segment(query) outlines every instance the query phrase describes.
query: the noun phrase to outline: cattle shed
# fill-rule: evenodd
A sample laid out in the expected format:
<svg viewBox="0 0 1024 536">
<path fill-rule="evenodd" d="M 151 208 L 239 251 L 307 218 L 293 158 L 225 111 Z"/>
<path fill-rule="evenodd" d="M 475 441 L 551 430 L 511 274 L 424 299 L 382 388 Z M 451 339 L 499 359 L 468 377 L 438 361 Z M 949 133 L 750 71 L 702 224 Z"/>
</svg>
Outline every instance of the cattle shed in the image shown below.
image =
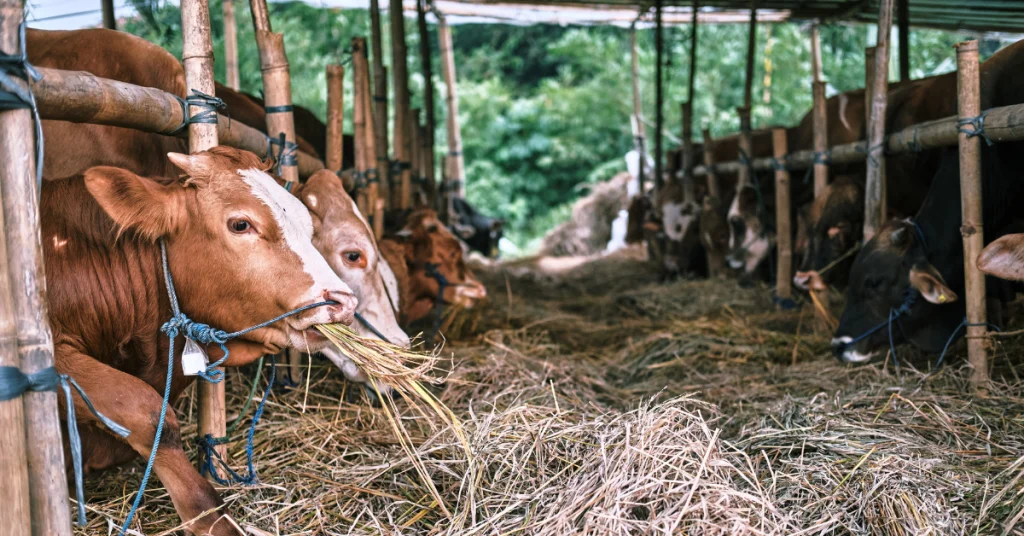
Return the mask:
<svg viewBox="0 0 1024 536">
<path fill-rule="evenodd" d="M 1023 280 L 1017 183 L 1024 165 L 1024 40 L 981 62 L 974 39 L 947 51 L 956 71 L 911 81 L 909 28 L 938 28 L 974 34 L 1024 31 L 1024 4 L 1010 0 L 402 1 L 318 2 L 325 10 L 370 9 L 367 26 L 325 70 L 326 124 L 293 101 L 292 65 L 303 50 L 286 50 L 273 2 L 180 0 L 181 59 L 139 38 L 113 30 L 145 2 L 100 1 L 73 16 L 100 14 L 103 28 L 55 34 L 27 28 L 23 0 L 0 0 L 0 307 L 0 536 L 56 535 L 513 534 L 1020 534 L 1024 529 L 1024 383 L 1019 376 L 1024 320 L 1011 280 Z M 515 22 L 618 26 L 632 35 L 632 133 L 638 165 L 583 196 L 536 256 L 490 259 L 501 226 L 468 205 L 453 35 L 461 22 Z M 808 30 L 812 106 L 798 126 L 754 125 L 750 114 L 758 24 L 797 24 Z M 735 136 L 693 135 L 696 56 L 716 51 L 697 37 L 697 24 L 748 25 L 744 95 Z M 864 88 L 826 96 L 818 26 L 849 23 L 875 24 L 877 45 L 865 51 Z M 664 114 L 664 27 L 690 27 L 687 90 L 678 130 Z M 263 88 L 259 97 L 240 92 L 238 34 L 250 14 Z M 641 79 L 636 35 L 654 29 L 655 80 Z M 656 118 L 644 118 L 640 88 L 653 84 Z M 889 48 L 898 49 L 900 81 L 889 82 Z M 213 34 L 223 38 L 225 57 L 214 57 Z M 664 132 L 679 130 L 679 147 L 667 147 Z M 423 110 L 412 108 L 412 92 L 422 91 Z"/>
</svg>

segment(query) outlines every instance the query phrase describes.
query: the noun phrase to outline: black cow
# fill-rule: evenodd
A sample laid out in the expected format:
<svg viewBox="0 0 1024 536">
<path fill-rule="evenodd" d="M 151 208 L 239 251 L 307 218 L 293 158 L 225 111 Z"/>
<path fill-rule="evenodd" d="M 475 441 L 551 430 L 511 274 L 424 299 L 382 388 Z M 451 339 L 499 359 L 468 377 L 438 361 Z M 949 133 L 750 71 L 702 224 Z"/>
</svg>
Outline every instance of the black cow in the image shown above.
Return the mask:
<svg viewBox="0 0 1024 536">
<path fill-rule="evenodd" d="M 455 212 L 455 217 L 451 226 L 453 232 L 465 241 L 470 248 L 492 258 L 497 258 L 499 253 L 498 246 L 503 234 L 504 220 L 489 217 L 480 213 L 471 205 L 462 198 L 454 197 L 452 202 Z"/>
<path fill-rule="evenodd" d="M 833 354 L 843 362 L 858 363 L 883 355 L 890 344 L 910 343 L 927 352 L 941 352 L 948 343 L 964 334 L 960 326 L 966 310 L 959 298 L 964 288 L 964 263 L 961 232 L 961 206 L 958 151 L 954 149 L 945 151 L 925 201 L 914 220 L 893 220 L 885 224 L 860 251 L 851 268 L 846 307 L 832 341 Z M 1024 162 L 1019 156 L 1024 148 L 1023 143 L 1010 143 L 983 148 L 983 222 L 986 239 L 992 240 L 1015 230 L 1020 224 L 1015 208 L 1024 202 L 1024 182 L 1019 179 L 1024 170 Z M 993 278 L 987 278 L 988 299 L 1004 301 L 1012 298 L 1014 287 Z"/>
</svg>

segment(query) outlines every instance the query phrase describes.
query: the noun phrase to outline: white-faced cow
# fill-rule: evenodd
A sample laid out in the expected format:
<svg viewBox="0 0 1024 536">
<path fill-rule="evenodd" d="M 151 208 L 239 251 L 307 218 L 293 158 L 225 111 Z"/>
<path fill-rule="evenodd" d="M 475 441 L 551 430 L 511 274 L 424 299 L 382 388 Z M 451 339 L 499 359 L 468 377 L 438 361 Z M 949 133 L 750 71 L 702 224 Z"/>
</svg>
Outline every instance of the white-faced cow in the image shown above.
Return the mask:
<svg viewBox="0 0 1024 536">
<path fill-rule="evenodd" d="M 42 197 L 42 232 L 56 367 L 81 385 L 98 411 L 131 430 L 125 441 L 100 429 L 80 398 L 75 398 L 86 470 L 97 470 L 149 455 L 159 417 L 166 376 L 169 340 L 160 330 L 171 314 L 158 241 L 163 241 L 181 310 L 193 320 L 233 333 L 300 307 L 329 300 L 337 304 L 314 308 L 229 341 L 226 366 L 239 366 L 291 346 L 321 350 L 328 343 L 313 327 L 321 323 L 350 323 L 357 303 L 350 288 L 342 282 L 312 244 L 313 223 L 304 205 L 277 185 L 257 156 L 225 147 L 189 156 L 171 153 L 168 158 L 184 173 L 180 180 L 158 182 L 115 167 L 93 167 L 82 175 L 45 184 Z M 195 534 L 236 535 L 211 484 L 198 473 L 183 451 L 177 419 L 172 410 L 167 416 L 154 468 L 183 521 L 193 520 L 187 529 Z M 192 381 L 175 365 L 172 383 L 172 403 Z M 215 345 L 208 349 L 212 360 L 223 354 Z M 182 345 L 179 339 L 175 358 L 180 359 Z"/>
</svg>

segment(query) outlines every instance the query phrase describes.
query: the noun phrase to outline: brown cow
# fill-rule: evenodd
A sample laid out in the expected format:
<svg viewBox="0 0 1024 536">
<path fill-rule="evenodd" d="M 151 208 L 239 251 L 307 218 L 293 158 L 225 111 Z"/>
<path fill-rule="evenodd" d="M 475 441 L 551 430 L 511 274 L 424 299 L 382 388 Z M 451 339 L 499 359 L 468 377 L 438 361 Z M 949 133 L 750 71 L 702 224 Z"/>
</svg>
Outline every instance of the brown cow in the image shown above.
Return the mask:
<svg viewBox="0 0 1024 536">
<path fill-rule="evenodd" d="M 226 114 L 233 120 L 267 133 L 266 116 L 263 100 L 251 95 L 239 92 L 219 83 L 215 83 L 215 96 L 224 101 L 226 108 Z M 323 148 L 320 150 L 301 135 L 298 130 L 298 123 L 296 119 L 296 143 L 299 150 L 311 155 L 323 158 Z"/>
<path fill-rule="evenodd" d="M 435 211 L 428 209 L 420 209 L 413 212 L 407 217 L 405 226 L 396 234 L 381 241 L 379 245 L 381 254 L 393 270 L 398 281 L 401 322 L 405 325 L 428 316 L 438 301 L 466 308 L 474 306 L 476 302 L 486 298 L 486 289 L 465 265 L 462 244 L 438 218 Z M 440 282 L 436 273 L 447 282 L 443 296 L 439 296 Z"/>
<path fill-rule="evenodd" d="M 169 265 L 181 310 L 194 320 L 232 333 L 305 305 L 333 299 L 338 305 L 317 307 L 229 341 L 226 366 L 240 366 L 287 347 L 323 348 L 328 342 L 313 328 L 317 323 L 350 323 L 357 300 L 312 245 L 313 225 L 307 210 L 264 171 L 268 167 L 252 154 L 226 147 L 192 155 L 168 154 L 171 161 L 184 172 L 184 180 L 158 182 L 115 167 L 95 167 L 78 176 L 45 184 L 42 199 L 42 232 L 56 368 L 77 380 L 100 412 L 132 431 L 125 441 L 100 428 L 80 397 L 74 400 L 82 434 L 85 468 L 95 471 L 149 455 L 159 417 L 167 369 L 168 339 L 160 331 L 171 310 L 164 283 L 159 240 L 166 244 Z M 174 410 L 168 412 L 154 468 L 183 521 L 195 520 L 187 527 L 192 534 L 238 535 L 222 509 L 219 495 L 191 464 L 184 451 Z M 192 382 L 175 364 L 170 397 L 172 403 Z M 210 359 L 222 358 L 222 351 L 211 346 Z M 182 343 L 178 340 L 175 359 L 180 359 Z"/>
</svg>

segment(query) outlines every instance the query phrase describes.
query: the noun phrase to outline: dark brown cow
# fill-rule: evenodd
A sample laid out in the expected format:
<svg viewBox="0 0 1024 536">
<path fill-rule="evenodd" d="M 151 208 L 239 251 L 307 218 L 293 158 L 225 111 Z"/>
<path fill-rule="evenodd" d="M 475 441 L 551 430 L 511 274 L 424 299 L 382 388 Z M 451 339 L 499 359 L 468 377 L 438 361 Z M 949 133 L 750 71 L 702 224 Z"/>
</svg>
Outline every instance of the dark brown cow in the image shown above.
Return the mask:
<svg viewBox="0 0 1024 536">
<path fill-rule="evenodd" d="M 404 227 L 396 234 L 381 241 L 379 245 L 382 257 L 387 260 L 397 279 L 399 288 L 400 316 L 403 324 L 408 324 L 428 316 L 439 299 L 440 282 L 429 268 L 430 266 L 448 282 L 441 298 L 442 302 L 466 308 L 474 306 L 476 302 L 486 298 L 487 290 L 464 264 L 462 244 L 438 218 L 435 211 L 427 209 L 419 209 L 408 216 Z"/>
<path fill-rule="evenodd" d="M 83 441 L 84 465 L 88 471 L 101 469 L 150 455 L 167 372 L 168 338 L 161 333 L 161 325 L 170 318 L 170 304 L 163 281 L 159 241 L 166 243 L 169 265 L 182 311 L 192 319 L 233 333 L 304 305 L 331 299 L 339 304 L 306 311 L 228 342 L 229 357 L 224 366 L 240 366 L 287 347 L 323 348 L 328 342 L 312 328 L 319 323 L 350 322 L 357 300 L 312 245 L 312 221 L 302 204 L 284 190 L 264 171 L 267 166 L 254 155 L 226 147 L 190 156 L 172 153 L 168 157 L 184 174 L 184 179 L 162 183 L 115 167 L 95 167 L 76 177 L 45 183 L 42 199 L 42 232 L 56 368 L 78 381 L 99 411 L 132 431 L 125 441 L 100 428 L 80 397 L 74 399 Z M 183 522 L 195 519 L 187 529 L 194 534 L 239 535 L 220 507 L 222 502 L 210 483 L 201 477 L 184 453 L 177 420 L 172 409 L 167 416 L 154 468 Z M 192 383 L 175 364 L 172 384 L 171 403 Z M 211 360 L 223 357 L 219 348 L 210 347 Z M 180 361 L 182 341 L 179 337 L 175 358 Z"/>
</svg>

